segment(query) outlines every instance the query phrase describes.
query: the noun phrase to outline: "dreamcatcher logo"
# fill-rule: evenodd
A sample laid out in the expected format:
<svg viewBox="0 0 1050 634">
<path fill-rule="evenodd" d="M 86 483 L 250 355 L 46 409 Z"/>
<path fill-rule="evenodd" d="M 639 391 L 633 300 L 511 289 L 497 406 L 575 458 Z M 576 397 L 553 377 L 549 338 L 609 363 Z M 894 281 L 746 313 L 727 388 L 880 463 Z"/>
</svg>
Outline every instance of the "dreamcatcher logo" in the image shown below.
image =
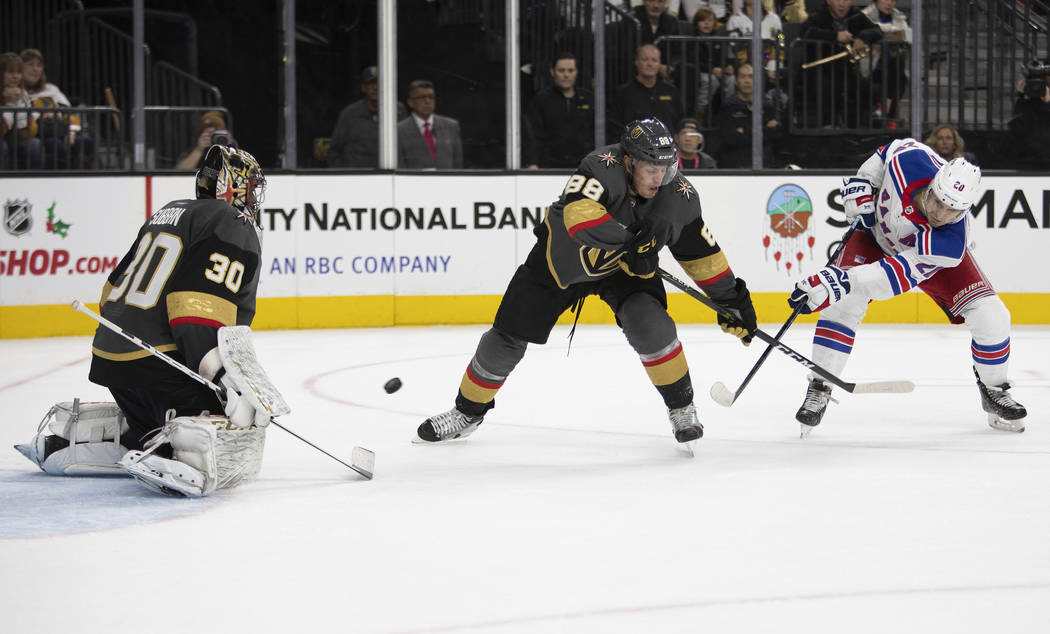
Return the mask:
<svg viewBox="0 0 1050 634">
<path fill-rule="evenodd" d="M 794 184 L 784 184 L 774 190 L 768 200 L 766 211 L 768 221 L 764 223 L 762 243 L 765 250 L 765 257 L 767 262 L 772 258 L 778 271 L 783 267 L 786 274 L 798 273 L 807 251 L 812 261 L 815 241 L 811 220 L 813 209 L 812 199 L 803 188 Z"/>
</svg>

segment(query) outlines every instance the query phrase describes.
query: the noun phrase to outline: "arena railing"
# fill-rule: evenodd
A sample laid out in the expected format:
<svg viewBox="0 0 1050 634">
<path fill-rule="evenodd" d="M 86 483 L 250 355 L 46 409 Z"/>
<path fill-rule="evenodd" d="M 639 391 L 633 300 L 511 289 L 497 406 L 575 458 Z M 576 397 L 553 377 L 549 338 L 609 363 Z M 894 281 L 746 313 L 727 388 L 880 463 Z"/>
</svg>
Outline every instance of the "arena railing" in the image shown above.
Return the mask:
<svg viewBox="0 0 1050 634">
<path fill-rule="evenodd" d="M 3 146 L 0 150 L 0 170 L 6 171 L 39 169 L 46 170 L 109 171 L 130 169 L 123 122 L 120 111 L 116 108 L 100 106 L 81 106 L 56 108 L 34 107 L 0 107 L 0 113 L 5 121 Z M 32 136 L 24 135 L 17 127 L 19 121 L 27 121 L 34 120 L 36 131 Z"/>
</svg>

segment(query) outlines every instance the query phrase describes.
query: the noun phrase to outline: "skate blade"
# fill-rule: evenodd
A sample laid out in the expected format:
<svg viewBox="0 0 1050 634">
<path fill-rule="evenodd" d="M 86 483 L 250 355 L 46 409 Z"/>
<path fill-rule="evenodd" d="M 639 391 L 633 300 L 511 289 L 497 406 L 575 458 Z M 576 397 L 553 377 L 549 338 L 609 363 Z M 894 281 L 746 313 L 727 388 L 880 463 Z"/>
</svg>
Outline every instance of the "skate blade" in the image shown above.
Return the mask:
<svg viewBox="0 0 1050 634">
<path fill-rule="evenodd" d="M 1022 420 L 1015 420 L 1013 421 L 1000 419 L 997 415 L 988 413 L 988 425 L 992 428 L 1001 431 L 1016 433 L 1021 433 L 1025 431 L 1025 427 Z"/>
<path fill-rule="evenodd" d="M 683 456 L 691 458 L 695 457 L 695 451 L 698 440 L 688 441 L 684 443 L 677 443 L 678 450 Z"/>
<path fill-rule="evenodd" d="M 806 438 L 812 431 L 815 427 L 804 424 L 800 424 L 800 439 Z"/>
</svg>

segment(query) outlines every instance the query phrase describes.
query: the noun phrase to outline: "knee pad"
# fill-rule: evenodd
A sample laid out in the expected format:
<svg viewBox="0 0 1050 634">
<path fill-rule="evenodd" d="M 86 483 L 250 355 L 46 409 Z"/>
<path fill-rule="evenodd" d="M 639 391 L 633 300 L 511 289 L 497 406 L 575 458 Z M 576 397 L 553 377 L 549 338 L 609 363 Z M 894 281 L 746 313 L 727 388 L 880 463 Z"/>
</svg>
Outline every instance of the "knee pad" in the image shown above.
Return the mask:
<svg viewBox="0 0 1050 634">
<path fill-rule="evenodd" d="M 615 316 L 619 324 L 632 348 L 641 355 L 650 355 L 677 341 L 677 331 L 674 323 L 658 299 L 646 292 L 638 292 L 630 295 L 623 300 Z"/>
<path fill-rule="evenodd" d="M 524 340 L 491 327 L 481 337 L 472 362 L 473 370 L 492 380 L 502 381 L 509 375 L 524 356 L 528 343 Z"/>
<path fill-rule="evenodd" d="M 44 416 L 33 439 L 28 443 L 15 446 L 23 455 L 48 474 L 75 476 L 114 472 L 120 470 L 118 463 L 127 450 L 120 443 L 120 436 L 129 429 L 123 413 L 114 402 L 91 402 L 81 403 L 78 398 L 72 401 L 55 404 Z"/>
<path fill-rule="evenodd" d="M 960 313 L 963 318 L 975 342 L 983 345 L 996 344 L 1010 337 L 1010 314 L 998 295 L 989 295 L 975 300 Z"/>
</svg>

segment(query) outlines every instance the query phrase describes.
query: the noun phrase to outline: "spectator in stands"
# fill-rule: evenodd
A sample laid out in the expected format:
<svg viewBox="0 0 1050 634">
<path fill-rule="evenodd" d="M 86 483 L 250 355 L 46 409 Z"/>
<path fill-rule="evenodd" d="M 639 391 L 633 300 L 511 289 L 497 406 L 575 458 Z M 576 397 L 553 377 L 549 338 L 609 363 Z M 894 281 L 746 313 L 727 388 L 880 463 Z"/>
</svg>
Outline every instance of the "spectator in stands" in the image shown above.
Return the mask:
<svg viewBox="0 0 1050 634">
<path fill-rule="evenodd" d="M 27 167 L 31 169 L 39 169 L 43 167 L 43 150 L 41 140 L 37 137 L 38 129 L 37 119 L 38 113 L 24 112 L 4 112 L 2 116 L 2 143 L 0 143 L 0 169 Z M 22 57 L 13 52 L 7 52 L 0 55 L 0 71 L 2 75 L 3 87 L 2 102 L 5 107 L 28 108 L 32 105 L 24 86 Z"/>
<path fill-rule="evenodd" d="M 576 57 L 570 52 L 559 53 L 549 69 L 553 84 L 537 93 L 530 104 L 526 115 L 525 128 L 526 141 L 525 148 L 527 169 L 550 168 L 571 168 L 576 166 L 581 158 L 594 147 L 594 121 L 593 96 L 591 92 L 575 87 L 578 73 Z"/>
<path fill-rule="evenodd" d="M 697 55 L 698 68 L 696 86 L 695 113 L 702 125 L 713 120 L 723 97 L 730 90 L 727 86 L 734 70 L 733 65 L 728 63 L 725 46 L 717 42 L 705 42 L 701 39 Z M 708 6 L 698 8 L 692 19 L 694 34 L 701 38 L 726 36 L 725 26 L 718 22 L 714 11 Z"/>
<path fill-rule="evenodd" d="M 752 1 L 746 0 L 741 4 L 741 10 L 733 13 L 726 24 L 726 29 L 729 35 L 735 37 L 749 37 L 753 31 Z M 783 25 L 779 15 L 774 11 L 773 0 L 763 0 L 763 17 L 760 24 L 762 39 L 774 39 L 777 33 L 783 32 Z"/>
<path fill-rule="evenodd" d="M 885 92 L 882 99 L 876 102 L 875 117 L 885 117 L 887 127 L 893 129 L 897 128 L 898 104 L 908 81 L 908 60 L 907 49 L 899 44 L 889 44 L 885 42 L 911 42 L 911 29 L 903 12 L 896 8 L 896 0 L 876 0 L 861 11 L 882 30 L 884 43 L 872 51 L 872 78 L 877 94 L 885 82 Z"/>
<path fill-rule="evenodd" d="M 934 127 L 923 142 L 947 162 L 955 158 L 962 157 L 973 163 L 977 162 L 973 154 L 965 151 L 965 142 L 954 125 L 949 123 L 943 123 Z"/>
<path fill-rule="evenodd" d="M 688 32 L 688 26 L 668 11 L 668 0 L 643 0 L 643 4 L 632 8 L 631 14 L 641 24 L 639 45 L 652 44 L 660 37 L 681 35 Z M 675 47 L 670 47 L 670 54 L 659 67 L 659 76 L 666 80 L 677 74 L 677 69 L 680 65 L 680 54 Z M 629 21 L 624 21 L 624 27 L 629 26 Z M 665 122 L 670 127 L 671 123 Z M 631 41 L 629 38 L 623 41 Z"/>
<path fill-rule="evenodd" d="M 190 150 L 182 155 L 175 165 L 175 169 L 199 169 L 207 150 L 213 145 L 231 146 L 235 148 L 239 147 L 236 141 L 228 129 L 225 118 L 220 110 L 212 110 L 203 114 L 198 121 L 198 137 L 196 145 Z"/>
<path fill-rule="evenodd" d="M 855 128 L 860 126 L 862 115 L 868 116 L 874 103 L 871 98 L 870 76 L 865 76 L 865 70 L 870 71 L 870 62 L 863 59 L 856 63 L 844 58 L 804 72 L 819 72 L 828 75 L 823 82 L 813 81 L 809 83 L 813 88 L 835 86 L 835 90 L 825 89 L 823 94 L 813 94 L 808 97 L 825 100 L 825 120 L 819 123 L 826 125 L 837 125 L 844 122 L 847 127 Z M 851 47 L 857 56 L 867 56 L 872 44 L 882 40 L 882 30 L 858 9 L 852 6 L 851 0 L 827 0 L 824 5 L 811 12 L 802 29 L 803 39 L 821 40 Z M 835 53 L 837 47 L 827 46 L 815 51 L 818 58 Z M 836 115 L 843 115 L 844 121 L 838 121 Z M 836 75 L 837 84 L 832 82 L 832 74 Z"/>
<path fill-rule="evenodd" d="M 83 131 L 81 118 L 77 115 L 48 112 L 41 112 L 38 121 L 39 130 L 38 137 L 42 140 L 46 167 L 75 168 L 89 167 L 93 162 L 94 154 L 94 144 L 92 138 Z M 38 49 L 27 48 L 21 51 L 20 56 L 23 62 L 23 76 L 27 93 L 34 106 L 48 108 L 71 108 L 71 103 L 64 93 L 54 84 L 47 81 L 43 55 Z"/>
<path fill-rule="evenodd" d="M 807 19 L 808 15 L 805 4 L 802 0 L 785 0 L 781 13 L 784 22 L 796 24 L 804 23 Z"/>
<path fill-rule="evenodd" d="M 683 107 L 679 92 L 674 85 L 660 79 L 658 72 L 660 65 L 660 52 L 655 45 L 648 44 L 638 47 L 635 58 L 636 74 L 635 78 L 618 88 L 609 112 L 609 137 L 614 138 L 630 121 L 648 118 L 657 118 L 669 128 L 683 117 Z"/>
<path fill-rule="evenodd" d="M 1050 163 L 1050 73 L 1045 73 L 1040 86 L 1039 81 L 1030 77 L 1022 78 L 1017 82 L 1017 94 L 1014 106 L 1014 116 L 1008 124 L 1017 160 L 1017 167 L 1024 169 L 1038 169 L 1044 172 Z M 1050 57 L 1041 64 L 1036 63 L 1044 69 L 1050 69 Z"/>
<path fill-rule="evenodd" d="M 680 169 L 688 170 L 703 169 L 717 169 L 718 165 L 714 158 L 702 151 L 704 146 L 704 136 L 700 129 L 700 122 L 692 118 L 684 118 L 678 124 L 675 139 L 678 151 Z"/>
<path fill-rule="evenodd" d="M 737 69 L 736 93 L 726 99 L 715 122 L 718 129 L 717 155 L 720 168 L 749 168 L 752 164 L 752 113 L 753 91 L 753 67 L 749 64 L 743 64 Z M 763 98 L 762 103 L 762 118 L 765 128 L 763 132 L 763 167 L 774 167 L 774 150 L 783 136 L 783 127 L 777 118 L 772 104 Z"/>
<path fill-rule="evenodd" d="M 413 169 L 455 169 L 463 167 L 463 158 L 460 125 L 456 119 L 434 114 L 436 106 L 436 93 L 433 83 L 427 80 L 415 80 L 409 84 L 408 106 L 412 114 L 398 124 L 398 143 L 399 167 Z"/>
<path fill-rule="evenodd" d="M 333 131 L 327 156 L 328 166 L 333 167 L 372 168 L 378 167 L 378 84 L 377 67 L 370 66 L 361 71 L 360 88 L 363 98 L 350 104 L 341 111 Z M 402 121 L 408 114 L 403 104 L 397 102 L 397 121 Z"/>
</svg>

